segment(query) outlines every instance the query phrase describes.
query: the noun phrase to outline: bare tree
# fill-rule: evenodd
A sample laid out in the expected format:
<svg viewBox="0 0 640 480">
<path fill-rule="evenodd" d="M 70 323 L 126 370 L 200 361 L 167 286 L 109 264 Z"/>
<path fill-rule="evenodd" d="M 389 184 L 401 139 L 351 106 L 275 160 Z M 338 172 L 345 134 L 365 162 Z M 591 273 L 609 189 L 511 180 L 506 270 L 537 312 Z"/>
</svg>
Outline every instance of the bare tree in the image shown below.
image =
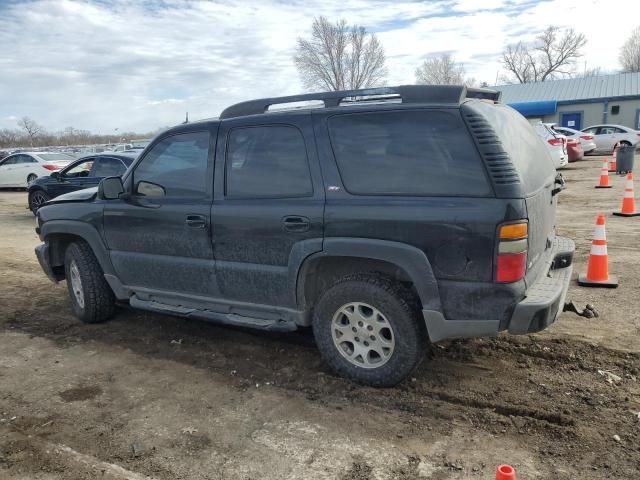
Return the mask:
<svg viewBox="0 0 640 480">
<path fill-rule="evenodd" d="M 0 147 L 5 147 L 14 146 L 18 144 L 21 139 L 23 135 L 20 131 L 16 130 L 8 129 L 4 129 L 0 130 Z"/>
<path fill-rule="evenodd" d="M 475 78 L 465 78 L 465 72 L 464 65 L 455 61 L 452 55 L 447 53 L 436 57 L 430 58 L 424 61 L 422 65 L 417 68 L 415 72 L 415 76 L 417 84 L 438 85 L 463 85 L 472 86 L 476 84 Z"/>
<path fill-rule="evenodd" d="M 565 30 L 562 34 L 558 27 L 550 26 L 530 45 L 520 42 L 514 45 L 507 46 L 502 56 L 503 67 L 514 76 L 519 83 L 526 83 L 543 81 L 561 76 L 567 76 L 573 73 L 576 61 L 582 54 L 581 50 L 586 44 L 586 38 L 582 33 L 578 33 L 571 29 Z"/>
<path fill-rule="evenodd" d="M 345 20 L 340 20 L 334 24 L 322 16 L 313 20 L 311 39 L 298 38 L 294 61 L 305 88 L 335 91 L 339 90 L 364 88 L 381 85 L 387 75 L 384 50 L 376 35 L 368 32 L 361 26 L 348 26 Z"/>
<path fill-rule="evenodd" d="M 640 25 L 634 29 L 634 30 L 621 49 L 619 57 L 619 60 L 624 72 L 640 72 Z"/>
<path fill-rule="evenodd" d="M 18 122 L 18 126 L 25 131 L 30 141 L 30 146 L 34 147 L 34 140 L 44 131 L 43 128 L 32 119 L 30 117 L 24 116 Z"/>
</svg>

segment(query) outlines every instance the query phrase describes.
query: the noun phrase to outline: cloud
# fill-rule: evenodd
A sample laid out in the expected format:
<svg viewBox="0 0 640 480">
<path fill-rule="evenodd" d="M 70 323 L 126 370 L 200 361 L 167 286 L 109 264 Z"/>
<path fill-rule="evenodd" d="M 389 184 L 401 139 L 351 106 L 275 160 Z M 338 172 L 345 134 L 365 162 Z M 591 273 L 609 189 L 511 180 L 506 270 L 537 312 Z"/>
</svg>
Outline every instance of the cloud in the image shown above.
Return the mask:
<svg viewBox="0 0 640 480">
<path fill-rule="evenodd" d="M 229 104 L 251 98 L 292 94 L 302 90 L 291 58 L 297 37 L 308 33 L 314 15 L 322 14 L 333 20 L 340 18 L 363 25 L 378 34 L 387 52 L 390 84 L 413 83 L 415 66 L 437 52 L 448 51 L 465 64 L 468 75 L 493 83 L 500 68 L 499 57 L 505 43 L 531 39 L 551 22 L 563 26 L 572 26 L 585 33 L 589 39 L 585 57 L 590 67 L 616 68 L 618 50 L 636 21 L 631 17 L 617 14 L 612 1 L 586 0 L 486 0 L 481 3 L 470 0 L 447 0 L 423 2 L 408 0 L 285 0 L 188 2 L 180 0 L 150 1 L 117 0 L 94 2 L 61 0 L 0 3 L 0 127 L 15 127 L 15 119 L 28 114 L 51 131 L 69 126 L 103 132 L 134 130 L 147 131 L 182 122 L 187 110 L 191 119 L 214 117 Z"/>
</svg>

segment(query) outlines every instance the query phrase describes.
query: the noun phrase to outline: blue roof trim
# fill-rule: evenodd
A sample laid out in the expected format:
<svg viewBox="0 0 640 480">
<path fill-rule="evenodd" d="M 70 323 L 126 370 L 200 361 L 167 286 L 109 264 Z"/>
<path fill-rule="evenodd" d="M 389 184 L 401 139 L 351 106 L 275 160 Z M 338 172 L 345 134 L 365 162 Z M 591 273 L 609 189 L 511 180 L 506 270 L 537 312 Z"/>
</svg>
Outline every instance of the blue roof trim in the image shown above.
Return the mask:
<svg viewBox="0 0 640 480">
<path fill-rule="evenodd" d="M 509 105 L 524 116 L 536 116 L 553 114 L 557 112 L 557 101 L 553 100 L 548 101 L 540 101 L 526 102 L 510 103 Z"/>
</svg>

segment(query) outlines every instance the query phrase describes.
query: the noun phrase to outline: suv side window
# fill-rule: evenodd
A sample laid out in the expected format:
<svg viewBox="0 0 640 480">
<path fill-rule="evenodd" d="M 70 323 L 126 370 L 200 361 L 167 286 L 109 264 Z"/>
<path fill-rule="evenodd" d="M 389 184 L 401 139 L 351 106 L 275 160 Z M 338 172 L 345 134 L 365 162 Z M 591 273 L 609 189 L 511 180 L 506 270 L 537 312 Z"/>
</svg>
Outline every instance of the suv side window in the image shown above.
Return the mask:
<svg viewBox="0 0 640 480">
<path fill-rule="evenodd" d="M 208 178 L 207 174 L 209 141 L 209 131 L 173 135 L 163 139 L 153 146 L 137 166 L 133 174 L 134 192 L 140 195 L 149 196 L 196 197 L 204 197 L 207 193 Z"/>
<path fill-rule="evenodd" d="M 311 196 L 313 193 L 312 182 L 308 162 L 305 142 L 301 132 L 295 126 L 275 125 L 274 126 L 242 127 L 232 129 L 228 135 L 226 158 L 226 185 L 225 189 L 227 197 L 244 198 L 286 198 Z"/>
<path fill-rule="evenodd" d="M 490 196 L 492 190 L 486 175 L 483 162 L 458 112 L 427 110 L 396 110 L 392 111 L 335 115 L 329 119 L 329 129 L 333 150 L 344 185 L 349 193 L 359 195 Z"/>
</svg>

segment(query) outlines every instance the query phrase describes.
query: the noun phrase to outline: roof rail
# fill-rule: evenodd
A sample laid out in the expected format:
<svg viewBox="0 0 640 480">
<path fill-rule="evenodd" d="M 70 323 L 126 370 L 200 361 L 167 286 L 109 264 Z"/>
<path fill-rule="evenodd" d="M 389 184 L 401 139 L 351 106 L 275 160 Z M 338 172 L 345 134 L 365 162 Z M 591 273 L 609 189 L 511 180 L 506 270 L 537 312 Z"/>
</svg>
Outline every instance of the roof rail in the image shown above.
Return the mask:
<svg viewBox="0 0 640 480">
<path fill-rule="evenodd" d="M 405 86 L 385 87 L 327 92 L 258 99 L 235 104 L 225 109 L 220 115 L 220 119 L 225 119 L 249 115 L 266 113 L 270 106 L 274 105 L 318 100 L 323 101 L 325 108 L 339 106 L 342 102 L 347 102 L 352 105 L 359 102 L 372 101 L 396 100 L 401 99 L 402 103 L 461 103 L 466 98 L 475 98 L 499 101 L 501 93 L 493 90 L 453 85 L 403 85 Z"/>
</svg>

